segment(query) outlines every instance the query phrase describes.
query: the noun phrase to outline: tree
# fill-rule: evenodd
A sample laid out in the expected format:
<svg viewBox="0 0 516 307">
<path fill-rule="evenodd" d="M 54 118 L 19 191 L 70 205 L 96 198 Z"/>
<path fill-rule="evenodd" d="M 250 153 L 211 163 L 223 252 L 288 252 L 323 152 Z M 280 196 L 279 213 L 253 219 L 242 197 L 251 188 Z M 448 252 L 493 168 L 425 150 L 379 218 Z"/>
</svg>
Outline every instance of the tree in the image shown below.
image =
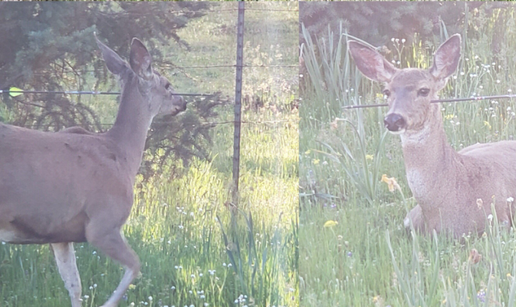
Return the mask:
<svg viewBox="0 0 516 307">
<path fill-rule="evenodd" d="M 464 24 L 465 9 L 472 10 L 481 6 L 481 2 L 473 3 L 453 2 L 370 2 L 328 2 L 312 3 L 306 2 L 300 4 L 300 20 L 314 36 L 320 36 L 327 32 L 328 26 L 337 33 L 341 22 L 348 33 L 366 41 L 376 46 L 386 45 L 393 38 L 405 38 L 410 45 L 413 41 L 416 32 L 420 39 L 433 41 L 435 34 L 439 34 L 441 25 L 445 25 L 449 33 L 458 33 Z M 321 22 L 322 19 L 329 22 Z"/>
<path fill-rule="evenodd" d="M 16 3 L 0 2 L 0 42 L 0 89 L 5 90 L 13 86 L 21 88 L 45 91 L 80 90 L 91 90 L 92 80 L 96 80 L 95 89 L 110 83 L 113 89 L 117 89 L 99 56 L 93 33 L 96 32 L 99 37 L 124 58 L 128 58 L 129 44 L 133 36 L 143 40 L 151 51 L 155 67 L 174 67 L 174 63 L 167 62 L 160 47 L 174 42 L 188 49 L 188 44 L 176 32 L 187 25 L 189 20 L 205 15 L 210 5 L 205 2 L 109 2 L 105 3 L 71 2 L 22 2 Z M 75 98 L 60 94 L 24 94 L 14 98 L 4 93 L 2 100 L 9 111 L 9 118 L 2 118 L 2 107 L 0 103 L 0 121 L 8 121 L 13 124 L 37 129 L 58 131 L 63 128 L 78 125 L 92 131 L 102 131 L 106 128 L 99 119 L 98 111 L 83 103 L 80 96 Z M 160 155 L 152 161 L 162 161 L 172 154 L 186 162 L 194 155 L 204 155 L 203 144 L 209 141 L 208 126 L 202 124 L 203 120 L 215 116 L 215 106 L 221 103 L 219 94 L 196 99 L 190 105 L 188 115 L 180 117 L 179 122 L 165 119 L 158 120 L 153 126 L 147 144 L 153 153 Z"/>
</svg>

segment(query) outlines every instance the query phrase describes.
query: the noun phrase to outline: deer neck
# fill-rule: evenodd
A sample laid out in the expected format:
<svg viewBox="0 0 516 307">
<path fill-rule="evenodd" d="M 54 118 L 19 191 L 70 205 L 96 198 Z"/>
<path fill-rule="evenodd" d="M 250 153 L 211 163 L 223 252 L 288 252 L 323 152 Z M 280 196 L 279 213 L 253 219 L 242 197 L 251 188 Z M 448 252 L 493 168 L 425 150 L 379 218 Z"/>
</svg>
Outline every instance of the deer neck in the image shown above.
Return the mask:
<svg viewBox="0 0 516 307">
<path fill-rule="evenodd" d="M 457 161 L 458 154 L 447 141 L 446 135 L 443 126 L 441 112 L 439 106 L 431 107 L 431 113 L 422 130 L 414 133 L 408 131 L 401 135 L 401 139 L 408 184 L 415 198 L 424 210 L 439 206 L 439 200 L 442 196 L 447 194 L 450 184 L 453 180 L 455 165 Z"/>
<path fill-rule="evenodd" d="M 114 125 L 105 135 L 116 143 L 121 150 L 127 161 L 131 174 L 136 175 L 141 164 L 147 133 L 153 117 L 143 96 L 139 89 L 138 78 L 131 74 L 126 82 L 124 82 L 121 96 L 119 110 Z"/>
</svg>

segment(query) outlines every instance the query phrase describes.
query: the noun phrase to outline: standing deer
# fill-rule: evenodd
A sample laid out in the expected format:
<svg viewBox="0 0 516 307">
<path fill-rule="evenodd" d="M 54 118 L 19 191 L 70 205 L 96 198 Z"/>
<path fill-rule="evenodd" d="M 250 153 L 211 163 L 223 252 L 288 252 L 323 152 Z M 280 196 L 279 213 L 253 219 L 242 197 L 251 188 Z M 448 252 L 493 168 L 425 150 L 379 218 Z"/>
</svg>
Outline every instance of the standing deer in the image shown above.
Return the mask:
<svg viewBox="0 0 516 307">
<path fill-rule="evenodd" d="M 186 109 L 186 103 L 182 96 L 175 95 L 168 80 L 152 70 L 150 53 L 139 39 L 133 38 L 131 45 L 129 63 L 125 62 L 118 54 L 96 39 L 104 60 L 109 71 L 121 79 L 122 91 L 119 110 L 113 127 L 107 132 L 97 134 L 75 127 L 55 133 L 36 131 L 0 123 L 0 241 L 19 244 L 51 244 L 60 274 L 69 293 L 73 307 L 81 307 L 81 284 L 72 242 L 88 242 L 125 267 L 125 273 L 119 285 L 103 307 L 117 306 L 119 301 L 141 268 L 138 257 L 126 242 L 121 230 L 130 213 L 133 202 L 133 186 L 142 158 L 146 136 L 152 120 L 159 113 L 174 115 Z"/>
<path fill-rule="evenodd" d="M 452 36 L 438 48 L 434 56 L 433 66 L 426 70 L 409 68 L 398 70 L 373 49 L 356 41 L 350 41 L 348 47 L 359 70 L 368 78 L 385 84 L 384 93 L 388 100 L 389 110 L 384 120 L 386 128 L 393 133 L 400 135 L 408 184 L 418 204 L 408 214 L 404 220 L 405 227 L 413 225 L 416 230 L 427 233 L 444 231 L 452 233 L 457 238 L 470 232 L 484 232 L 486 218 L 491 213 L 491 203 L 502 226 L 509 226 L 512 220 L 513 198 L 516 198 L 516 141 L 504 141 L 493 143 L 473 145 L 456 152 L 447 141 L 442 121 L 440 106 L 431 102 L 445 85 L 448 78 L 457 68 L 460 57 L 461 41 L 460 35 L 456 34 Z"/>
</svg>

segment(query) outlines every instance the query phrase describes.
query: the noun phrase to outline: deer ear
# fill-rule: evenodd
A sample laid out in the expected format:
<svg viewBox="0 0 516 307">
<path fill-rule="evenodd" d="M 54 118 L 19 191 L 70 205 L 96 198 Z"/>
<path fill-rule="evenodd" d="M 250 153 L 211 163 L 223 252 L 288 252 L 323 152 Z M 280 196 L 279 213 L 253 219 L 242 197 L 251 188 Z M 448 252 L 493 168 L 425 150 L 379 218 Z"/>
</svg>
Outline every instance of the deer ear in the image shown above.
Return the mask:
<svg viewBox="0 0 516 307">
<path fill-rule="evenodd" d="M 396 68 L 383 57 L 380 53 L 366 45 L 356 41 L 348 41 L 348 49 L 358 68 L 366 77 L 372 80 L 382 82 L 390 82 L 390 81 L 398 69 Z"/>
<path fill-rule="evenodd" d="M 152 74 L 151 57 L 147 49 L 141 41 L 134 37 L 131 44 L 130 59 L 129 63 L 132 69 L 138 76 L 142 78 L 147 80 L 151 78 Z"/>
<path fill-rule="evenodd" d="M 109 71 L 116 75 L 120 75 L 126 66 L 125 61 L 115 52 L 104 44 L 98 39 L 96 35 L 95 34 L 95 38 L 97 42 L 97 44 L 102 53 L 103 58 Z"/>
<path fill-rule="evenodd" d="M 459 34 L 456 34 L 451 37 L 439 47 L 434 56 L 434 61 L 432 67 L 430 68 L 430 72 L 435 78 L 440 79 L 444 79 L 448 77 L 456 71 L 459 62 L 461 49 L 461 38 Z"/>
</svg>

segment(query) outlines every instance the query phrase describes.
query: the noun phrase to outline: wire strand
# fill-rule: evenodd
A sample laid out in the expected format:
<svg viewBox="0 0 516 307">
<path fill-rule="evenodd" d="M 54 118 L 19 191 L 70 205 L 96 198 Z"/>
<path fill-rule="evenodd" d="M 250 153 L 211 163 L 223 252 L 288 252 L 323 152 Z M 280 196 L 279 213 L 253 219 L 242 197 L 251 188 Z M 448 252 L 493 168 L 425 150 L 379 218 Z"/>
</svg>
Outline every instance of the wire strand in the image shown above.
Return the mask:
<svg viewBox="0 0 516 307">
<path fill-rule="evenodd" d="M 79 95 L 120 95 L 122 92 L 114 92 L 92 91 L 49 91 L 27 90 L 0 90 L 0 94 L 4 93 L 11 94 L 56 94 Z M 175 93 L 171 95 L 182 96 L 197 96 L 206 97 L 211 96 L 214 94 L 188 93 Z"/>
<path fill-rule="evenodd" d="M 299 10 L 297 9 L 291 9 L 293 10 L 285 9 L 254 9 L 246 8 L 245 11 L 260 11 L 269 12 L 267 11 L 274 12 L 299 12 Z M 238 8 L 233 8 L 235 9 L 229 9 L 213 10 L 209 10 L 210 13 L 221 12 L 231 12 L 238 11 Z"/>
<path fill-rule="evenodd" d="M 507 94 L 505 95 L 482 96 L 481 96 L 465 98 L 460 98 L 442 99 L 432 100 L 429 102 L 434 103 L 450 103 L 470 101 L 492 100 L 493 99 L 511 99 L 516 98 L 516 95 L 512 94 Z M 372 104 L 368 105 L 350 105 L 343 107 L 344 110 L 355 109 L 367 108 L 380 107 L 385 107 L 389 105 L 387 104 Z"/>
<path fill-rule="evenodd" d="M 280 124 L 283 123 L 292 122 L 292 120 L 288 120 L 267 121 L 250 121 L 244 120 L 239 122 L 242 124 L 248 124 L 261 125 L 259 124 L 268 125 Z M 214 126 L 230 124 L 234 124 L 236 122 L 234 121 L 222 121 L 220 122 L 207 122 L 201 123 L 201 126 Z M 111 127 L 115 124 L 113 123 L 100 123 L 97 125 L 104 127 Z M 35 125 L 30 125 L 32 126 L 25 126 L 23 127 L 32 129 L 39 128 Z"/>
</svg>

